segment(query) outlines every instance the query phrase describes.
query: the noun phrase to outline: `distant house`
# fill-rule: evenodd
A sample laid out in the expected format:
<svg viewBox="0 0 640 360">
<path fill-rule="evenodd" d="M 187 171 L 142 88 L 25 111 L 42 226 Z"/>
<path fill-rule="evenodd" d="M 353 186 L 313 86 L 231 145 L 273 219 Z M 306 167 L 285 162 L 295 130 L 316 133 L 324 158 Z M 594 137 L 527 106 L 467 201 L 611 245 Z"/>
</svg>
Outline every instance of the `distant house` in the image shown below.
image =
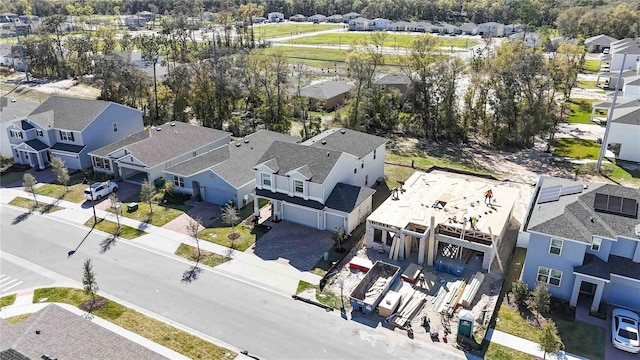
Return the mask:
<svg viewBox="0 0 640 360">
<path fill-rule="evenodd" d="M 229 143 L 231 134 L 227 132 L 180 122 L 171 122 L 144 130 L 131 135 L 121 140 L 96 149 L 89 153 L 94 171 L 106 173 L 131 183 L 140 183 L 144 180 L 151 182 L 163 176 L 163 170 L 204 153 Z"/>
<path fill-rule="evenodd" d="M 349 92 L 353 89 L 353 85 L 343 81 L 326 81 L 321 83 L 309 85 L 301 89 L 300 90 L 300 96 L 309 98 L 310 108 L 316 108 L 320 103 L 325 110 L 331 110 L 341 105 L 345 100 Z"/>
<path fill-rule="evenodd" d="M 592 53 L 601 53 L 611 47 L 611 43 L 612 43 L 618 40 L 611 37 L 603 34 L 587 38 L 584 43 L 587 50 Z"/>
<path fill-rule="evenodd" d="M 25 66 L 21 59 L 20 55 L 19 50 L 14 50 L 12 43 L 0 43 L 0 66 L 12 67 L 18 71 L 25 71 Z"/>
<path fill-rule="evenodd" d="M 398 21 L 396 22 L 392 22 L 388 25 L 387 30 L 392 31 L 398 31 L 402 32 L 404 31 L 408 31 L 412 24 L 410 22 L 402 21 Z"/>
<path fill-rule="evenodd" d="M 524 42 L 527 48 L 533 48 L 540 47 L 542 38 L 538 33 L 532 32 L 523 33 L 525 32 L 520 32 L 509 36 L 509 40 L 513 41 L 516 40 L 520 40 Z"/>
<path fill-rule="evenodd" d="M 266 22 L 268 20 L 264 17 L 257 17 L 255 18 L 254 19 L 254 24 L 261 24 Z"/>
<path fill-rule="evenodd" d="M 525 31 L 525 25 L 521 24 L 511 24 L 507 25 L 504 25 L 504 36 L 507 36 L 521 32 Z"/>
<path fill-rule="evenodd" d="M 13 122 L 24 118 L 39 106 L 39 103 L 15 98 L 2 97 L 0 100 L 0 155 L 6 158 L 13 158 L 13 151 L 9 140 L 7 128 L 12 125 Z"/>
<path fill-rule="evenodd" d="M 416 32 L 427 33 L 431 33 L 434 26 L 430 23 L 426 22 L 420 22 L 416 24 L 415 23 L 414 30 Z"/>
<path fill-rule="evenodd" d="M 499 37 L 504 36 L 504 31 L 505 25 L 500 23 L 494 22 L 487 22 L 478 25 L 477 30 L 477 34 L 482 36 Z"/>
<path fill-rule="evenodd" d="M 276 23 L 284 21 L 285 18 L 283 13 L 279 12 L 270 12 L 272 13 L 268 13 L 267 18 L 270 23 Z"/>
<path fill-rule="evenodd" d="M 474 23 L 464 23 L 458 26 L 458 31 L 460 34 L 467 35 L 476 35 L 478 31 L 478 27 L 479 26 Z"/>
<path fill-rule="evenodd" d="M 145 19 L 147 22 L 155 20 L 154 19 L 154 14 L 148 11 L 142 11 L 137 14 L 138 18 Z"/>
<path fill-rule="evenodd" d="M 372 197 L 375 192 L 372 188 L 375 184 L 377 179 L 383 177 L 386 139 L 348 129 L 330 129 L 300 144 L 287 143 L 278 141 L 274 142 L 256 163 L 254 173 L 256 186 L 254 194 L 254 215 L 259 216 L 258 200 L 263 199 L 271 201 L 271 219 L 290 221 L 318 229 L 331 231 L 341 227 L 348 235 L 372 212 Z"/>
<path fill-rule="evenodd" d="M 521 279 L 532 289 L 539 283 L 545 284 L 553 296 L 570 301 L 569 305 L 574 307 L 581 301 L 585 301 L 592 311 L 598 311 L 602 302 L 612 305 L 640 310 L 640 220 L 638 216 L 638 204 L 640 200 L 640 190 L 614 185 L 582 182 L 545 176 L 541 176 L 534 190 L 534 194 L 518 237 L 518 245 L 527 248 Z"/>
<path fill-rule="evenodd" d="M 309 22 L 316 23 L 321 23 L 327 21 L 327 17 L 324 15 L 320 14 L 316 14 L 314 15 L 309 17 L 308 20 Z"/>
<path fill-rule="evenodd" d="M 147 20 L 144 18 L 136 16 L 128 16 L 124 18 L 125 22 L 125 26 L 130 29 L 143 28 L 147 26 Z"/>
<path fill-rule="evenodd" d="M 406 95 L 408 88 L 411 83 L 411 79 L 404 73 L 400 72 L 401 73 L 394 73 L 386 75 L 379 79 L 374 82 L 374 85 L 379 86 L 383 90 L 387 92 L 396 91 L 400 92 L 401 94 Z"/>
<path fill-rule="evenodd" d="M 149 78 L 153 78 L 154 69 L 153 65 L 149 65 L 144 61 L 142 57 L 142 53 L 138 50 L 125 50 L 127 51 L 114 52 L 114 55 L 120 57 L 126 61 L 131 63 L 139 67 Z M 157 79 L 165 79 L 168 74 L 168 65 L 162 65 L 163 60 L 160 55 L 158 62 L 155 66 L 155 73 Z"/>
<path fill-rule="evenodd" d="M 447 34 L 456 34 L 458 31 L 458 27 L 454 25 L 447 23 L 444 22 L 440 24 L 441 32 Z"/>
<path fill-rule="evenodd" d="M 59 157 L 65 161 L 65 166 L 69 169 L 84 169 L 92 165 L 89 153 L 98 148 L 125 138 L 143 129 L 142 113 L 138 110 L 108 101 L 79 99 L 53 96 L 45 101 L 21 120 L 15 121 L 7 129 L 9 140 L 13 153 L 14 162 L 44 169 L 51 161 L 51 157 Z"/>
<path fill-rule="evenodd" d="M 327 22 L 332 23 L 343 23 L 344 21 L 344 20 L 343 16 L 339 14 L 335 14 L 335 15 L 328 16 L 326 19 Z"/>
<path fill-rule="evenodd" d="M 354 19 L 361 17 L 361 15 L 355 12 L 349 12 L 351 13 L 344 14 L 343 16 L 343 20 L 346 24 L 347 23 L 351 20 Z"/>
<path fill-rule="evenodd" d="M 254 201 L 252 193 L 255 188 L 255 177 L 253 169 L 256 163 L 264 154 L 267 149 L 276 141 L 291 143 L 296 143 L 299 138 L 266 130 L 261 130 L 245 137 L 194 157 L 164 170 L 166 179 L 173 182 L 176 191 L 186 193 L 211 203 L 222 205 L 232 201 L 236 208 L 241 208 Z"/>
<path fill-rule="evenodd" d="M 12 23 L 17 19 L 19 18 L 19 15 L 14 13 L 6 12 L 2 13 L 0 13 L 0 23 Z"/>
<path fill-rule="evenodd" d="M 373 29 L 371 24 L 371 20 L 365 18 L 360 17 L 353 19 L 349 20 L 348 25 L 348 29 L 351 31 L 368 31 Z"/>
<path fill-rule="evenodd" d="M 292 16 L 289 18 L 289 21 L 298 22 L 303 22 L 307 20 L 307 17 L 301 14 L 297 14 Z"/>
<path fill-rule="evenodd" d="M 380 31 L 383 30 L 387 30 L 387 29 L 391 23 L 391 20 L 381 18 L 377 18 L 372 20 L 371 21 L 370 25 L 372 29 L 372 30 L 376 30 Z"/>
</svg>

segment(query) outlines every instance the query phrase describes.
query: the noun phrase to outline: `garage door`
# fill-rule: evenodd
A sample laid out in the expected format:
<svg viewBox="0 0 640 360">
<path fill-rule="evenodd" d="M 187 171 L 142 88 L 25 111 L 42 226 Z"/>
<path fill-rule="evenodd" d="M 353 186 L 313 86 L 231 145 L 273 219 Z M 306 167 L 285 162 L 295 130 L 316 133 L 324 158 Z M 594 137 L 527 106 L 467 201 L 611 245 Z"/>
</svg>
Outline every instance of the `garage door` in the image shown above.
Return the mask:
<svg viewBox="0 0 640 360">
<path fill-rule="evenodd" d="M 640 286 L 636 283 L 634 285 L 632 281 L 612 276 L 611 279 L 611 283 L 607 284 L 610 289 L 608 296 L 606 300 L 608 303 L 623 307 L 635 309 L 640 309 Z"/>
<path fill-rule="evenodd" d="M 214 204 L 223 205 L 230 200 L 234 200 L 234 194 L 231 194 L 216 188 L 210 187 L 205 186 L 201 191 L 201 195 L 205 201 L 209 202 Z"/>
<path fill-rule="evenodd" d="M 304 225 L 315 228 L 317 228 L 317 212 L 312 210 L 287 204 L 284 204 L 283 209 L 283 220 L 289 221 Z"/>
<path fill-rule="evenodd" d="M 344 228 L 344 217 L 339 215 L 328 213 L 326 215 L 326 230 L 331 231 L 332 231 L 337 227 Z"/>
</svg>

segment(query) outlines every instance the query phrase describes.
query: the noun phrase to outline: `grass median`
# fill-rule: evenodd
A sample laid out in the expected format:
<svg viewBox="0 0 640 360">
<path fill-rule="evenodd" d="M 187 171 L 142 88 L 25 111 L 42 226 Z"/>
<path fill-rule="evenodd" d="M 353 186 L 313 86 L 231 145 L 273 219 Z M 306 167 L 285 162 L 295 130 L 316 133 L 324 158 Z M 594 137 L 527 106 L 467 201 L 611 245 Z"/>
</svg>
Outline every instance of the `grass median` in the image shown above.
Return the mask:
<svg viewBox="0 0 640 360">
<path fill-rule="evenodd" d="M 151 318 L 106 298 L 106 304 L 101 308 L 93 311 L 93 315 L 97 316 L 159 344 L 193 359 L 210 359 L 214 360 L 233 359 L 238 355 L 233 351 L 217 346 L 198 337 L 185 332 L 158 320 Z M 40 301 L 66 303 L 78 307 L 85 301 L 90 300 L 91 296 L 78 289 L 66 288 L 42 288 L 34 291 L 34 302 L 42 302 Z"/>
<path fill-rule="evenodd" d="M 112 221 L 104 219 L 98 219 L 97 224 L 94 225 L 94 220 L 95 219 L 91 218 L 85 222 L 84 226 L 93 227 L 96 229 L 114 235 L 118 229 L 118 224 Z M 120 230 L 118 234 L 119 237 L 131 240 L 138 237 L 146 234 L 146 232 L 126 225 L 120 224 Z"/>
<path fill-rule="evenodd" d="M 63 209 L 62 207 L 55 205 L 40 202 L 36 203 L 33 199 L 30 199 L 22 197 L 17 197 L 9 202 L 9 206 L 10 205 L 21 207 L 27 209 L 31 211 L 38 211 L 43 214 L 52 213 Z"/>
</svg>

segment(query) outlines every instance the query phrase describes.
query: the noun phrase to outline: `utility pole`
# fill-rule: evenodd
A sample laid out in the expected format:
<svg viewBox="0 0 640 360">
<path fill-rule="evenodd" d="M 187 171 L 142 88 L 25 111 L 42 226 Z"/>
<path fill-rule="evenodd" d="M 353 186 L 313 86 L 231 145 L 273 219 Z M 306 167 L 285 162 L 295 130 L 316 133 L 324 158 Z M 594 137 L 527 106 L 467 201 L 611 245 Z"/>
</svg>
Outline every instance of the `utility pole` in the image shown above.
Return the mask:
<svg viewBox="0 0 640 360">
<path fill-rule="evenodd" d="M 616 83 L 614 91 L 614 96 L 609 110 L 607 115 L 607 119 L 605 127 L 605 131 L 600 149 L 596 168 L 598 172 L 601 172 L 601 167 L 603 158 L 607 148 L 608 137 L 610 129 L 610 125 L 613 115 L 614 111 L 619 90 L 620 83 L 624 69 L 625 62 L 626 62 L 627 55 L 625 52 L 623 59 Z"/>
<path fill-rule="evenodd" d="M 23 48 L 21 44 L 19 33 L 16 26 L 17 18 L 14 22 L 14 30 L 16 34 L 18 45 L 19 50 L 20 52 L 21 60 L 25 68 L 25 74 L 27 83 L 28 82 L 30 81 L 29 76 L 28 67 L 24 57 L 24 53 Z"/>
</svg>

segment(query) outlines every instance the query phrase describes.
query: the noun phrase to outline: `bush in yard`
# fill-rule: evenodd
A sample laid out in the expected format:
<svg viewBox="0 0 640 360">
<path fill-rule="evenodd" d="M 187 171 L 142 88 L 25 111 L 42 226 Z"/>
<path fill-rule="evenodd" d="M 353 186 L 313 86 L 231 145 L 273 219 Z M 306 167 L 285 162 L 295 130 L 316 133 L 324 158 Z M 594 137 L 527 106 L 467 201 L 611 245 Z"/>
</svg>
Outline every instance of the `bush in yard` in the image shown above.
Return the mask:
<svg viewBox="0 0 640 360">
<path fill-rule="evenodd" d="M 539 283 L 534 290 L 531 296 L 530 303 L 529 302 L 530 309 L 536 312 L 538 316 L 549 311 L 551 294 L 548 291 L 546 284 Z"/>
<path fill-rule="evenodd" d="M 529 290 L 526 284 L 523 281 L 519 280 L 512 283 L 512 291 L 516 304 L 521 307 L 526 307 L 530 296 Z"/>
<path fill-rule="evenodd" d="M 544 359 L 546 359 L 546 353 L 554 353 L 564 348 L 564 345 L 558 333 L 557 328 L 555 324 L 552 320 L 550 320 L 542 326 L 542 331 L 538 340 L 539 344 L 540 350 L 544 352 Z"/>
</svg>

